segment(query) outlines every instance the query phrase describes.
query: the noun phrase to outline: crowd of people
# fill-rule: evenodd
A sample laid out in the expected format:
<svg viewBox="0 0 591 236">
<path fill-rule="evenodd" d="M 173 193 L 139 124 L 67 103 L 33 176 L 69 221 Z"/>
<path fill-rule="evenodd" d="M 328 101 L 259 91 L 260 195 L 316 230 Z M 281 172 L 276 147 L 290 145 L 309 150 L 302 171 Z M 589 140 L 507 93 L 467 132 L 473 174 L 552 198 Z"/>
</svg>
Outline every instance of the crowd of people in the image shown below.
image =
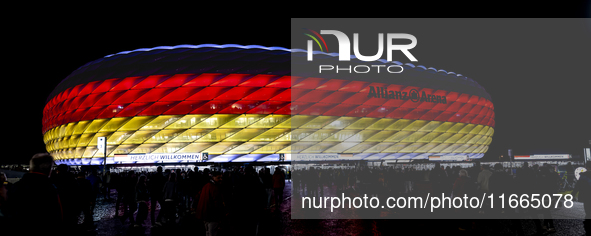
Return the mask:
<svg viewBox="0 0 591 236">
<path fill-rule="evenodd" d="M 192 217 L 202 222 L 202 226 L 195 229 L 205 230 L 205 235 L 217 235 L 220 230 L 231 231 L 239 228 L 242 235 L 256 235 L 261 214 L 272 212 L 280 212 L 279 206 L 282 201 L 286 178 L 286 173 L 278 166 L 271 175 L 271 168 L 265 168 L 257 173 L 252 166 L 234 168 L 223 172 L 206 169 L 201 170 L 197 167 L 188 171 L 165 169 L 158 167 L 156 172 L 136 172 L 132 170 L 118 173 L 107 172 L 102 175 L 95 170 L 74 172 L 66 165 L 60 165 L 53 169 L 53 157 L 46 153 L 34 155 L 30 162 L 30 171 L 14 184 L 3 184 L 0 199 L 0 221 L 10 227 L 24 229 L 32 234 L 53 232 L 69 235 L 76 235 L 83 230 L 91 231 L 95 228 L 93 217 L 97 199 L 111 200 L 111 193 L 116 194 L 115 217 L 136 227 L 145 226 L 149 215 L 152 227 L 167 225 L 175 225 L 180 217 Z M 38 227 L 26 227 L 33 221 Z M 232 227 L 223 224 L 224 221 L 232 222 Z"/>
<path fill-rule="evenodd" d="M 217 235 L 220 230 L 239 230 L 241 235 L 256 235 L 261 217 L 265 212 L 278 212 L 283 198 L 286 179 L 293 175 L 292 193 L 297 196 L 327 196 L 326 191 L 347 194 L 361 193 L 374 197 L 382 198 L 402 196 L 445 196 L 450 197 L 475 196 L 480 197 L 483 193 L 499 195 L 522 194 L 557 194 L 560 178 L 552 166 L 547 165 L 530 167 L 527 162 L 514 173 L 499 164 L 493 166 L 481 165 L 477 161 L 473 167 L 464 169 L 458 166 L 442 168 L 437 162 L 431 170 L 418 170 L 411 168 L 394 168 L 390 166 L 375 167 L 359 166 L 352 168 L 332 168 L 324 169 L 312 167 L 285 172 L 277 166 L 272 175 L 271 168 L 262 168 L 258 172 L 251 166 L 231 168 L 223 172 L 197 168 L 187 171 L 158 167 L 156 172 L 142 172 L 128 171 L 99 173 L 95 170 L 83 171 L 73 171 L 66 165 L 53 166 L 53 157 L 45 152 L 31 157 L 29 171 L 15 184 L 7 184 L 5 175 L 0 175 L 0 220 L 3 224 L 22 228 L 35 233 L 47 233 L 57 229 L 60 234 L 76 235 L 77 230 L 94 230 L 93 216 L 97 199 L 115 200 L 115 216 L 123 222 L 128 221 L 134 227 L 142 227 L 149 218 L 152 227 L 175 224 L 180 217 L 192 217 L 202 222 L 200 229 L 207 235 Z M 467 219 L 480 215 L 491 215 L 515 219 L 525 214 L 543 214 L 544 221 L 534 221 L 539 232 L 555 232 L 549 209 L 483 207 L 479 209 L 451 209 L 453 213 Z M 591 171 L 581 174 L 581 180 L 572 194 L 580 193 L 583 202 L 591 202 Z M 30 222 L 35 222 L 36 227 L 27 227 Z M 584 208 L 591 210 L 591 204 Z"/>
<path fill-rule="evenodd" d="M 516 193 L 520 191 L 531 192 L 544 192 L 558 190 L 559 176 L 550 165 L 536 166 L 529 167 L 527 162 L 514 174 L 500 164 L 494 166 L 482 165 L 476 162 L 474 167 L 463 169 L 458 166 L 442 168 L 439 163 L 435 163 L 435 167 L 429 170 L 417 170 L 413 168 L 394 168 L 390 166 L 377 167 L 337 168 L 320 169 L 312 167 L 294 171 L 294 192 L 305 195 L 309 194 L 313 195 L 322 194 L 324 187 L 335 186 L 337 191 L 352 189 L 376 196 L 387 192 L 389 196 L 416 193 L 442 193 L 446 196 L 460 196 L 464 193 L 471 194 L 481 192 L 495 192 Z"/>
</svg>

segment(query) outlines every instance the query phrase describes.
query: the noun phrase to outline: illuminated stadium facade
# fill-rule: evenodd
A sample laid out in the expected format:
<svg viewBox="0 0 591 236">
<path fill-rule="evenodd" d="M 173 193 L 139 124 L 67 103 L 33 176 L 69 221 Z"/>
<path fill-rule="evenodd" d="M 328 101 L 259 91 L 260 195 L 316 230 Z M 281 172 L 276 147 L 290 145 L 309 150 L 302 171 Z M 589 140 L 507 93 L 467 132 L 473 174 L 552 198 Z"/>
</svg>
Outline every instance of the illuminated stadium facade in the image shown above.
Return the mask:
<svg viewBox="0 0 591 236">
<path fill-rule="evenodd" d="M 318 160 L 374 160 L 427 159 L 431 156 L 465 156 L 471 159 L 481 158 L 488 149 L 494 130 L 494 110 L 490 97 L 482 87 L 470 79 L 455 73 L 407 64 L 398 63 L 412 79 L 385 83 L 381 81 L 361 81 L 315 76 L 291 76 L 290 58 L 295 54 L 306 55 L 303 51 L 274 47 L 227 45 L 182 45 L 136 50 L 110 55 L 82 66 L 61 82 L 49 96 L 43 114 L 43 134 L 47 150 L 56 158 L 56 162 L 72 165 L 98 165 L 103 163 L 104 153 L 97 149 L 98 137 L 106 137 L 107 164 L 200 162 L 207 152 L 207 162 L 262 162 L 277 161 L 283 156 L 287 162 L 295 155 Z M 325 53 L 326 60 L 335 57 Z"/>
</svg>

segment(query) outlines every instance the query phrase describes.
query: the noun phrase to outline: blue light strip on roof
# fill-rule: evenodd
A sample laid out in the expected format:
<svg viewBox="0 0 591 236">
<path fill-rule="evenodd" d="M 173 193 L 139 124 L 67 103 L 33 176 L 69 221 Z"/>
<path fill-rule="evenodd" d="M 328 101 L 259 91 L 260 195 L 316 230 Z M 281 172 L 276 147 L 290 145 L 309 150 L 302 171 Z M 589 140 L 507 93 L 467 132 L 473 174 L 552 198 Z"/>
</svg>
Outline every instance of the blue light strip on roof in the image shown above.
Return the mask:
<svg viewBox="0 0 591 236">
<path fill-rule="evenodd" d="M 210 47 L 217 48 L 230 48 L 253 49 L 277 50 L 285 51 L 295 53 L 293 52 L 298 52 L 307 53 L 307 50 L 301 49 L 289 49 L 281 47 L 266 47 L 259 45 L 249 45 L 227 44 L 222 45 L 214 44 L 206 44 L 194 45 L 182 44 L 184 45 L 168 46 L 160 46 L 152 48 L 144 48 L 121 52 L 105 56 L 105 58 L 114 56 L 115 55 L 127 54 L 135 52 L 139 52 L 155 50 L 163 49 L 165 50 L 169 50 L 181 48 L 189 48 L 193 49 Z M 450 75 L 455 75 L 459 77 L 463 77 L 461 74 L 457 74 L 453 72 L 448 72 L 444 70 L 438 70 L 432 67 L 428 67 L 433 71 Z M 313 54 L 319 54 L 326 55 L 334 57 L 338 57 L 340 55 L 337 53 L 329 53 L 318 51 L 313 51 Z M 392 61 L 390 62 L 383 59 L 379 59 L 380 62 L 385 63 L 391 63 L 399 65 L 403 65 L 403 63 L 396 61 Z M 351 54 L 351 59 L 356 59 L 356 57 Z M 414 68 L 415 66 L 407 62 L 406 65 L 410 64 L 410 66 Z M 428 69 L 423 66 L 416 66 L 418 67 Z"/>
<path fill-rule="evenodd" d="M 256 49 L 275 50 L 279 50 L 291 52 L 292 50 L 286 48 L 280 47 L 266 47 L 259 45 L 247 45 L 247 46 L 235 44 L 228 44 L 222 45 L 212 44 L 190 45 L 186 45 L 168 46 L 160 46 L 152 48 L 145 48 L 137 49 L 129 51 L 125 51 L 105 56 L 106 57 L 110 57 L 116 55 L 133 53 L 134 52 L 147 51 L 163 49 L 168 50 L 182 48 L 189 48 L 193 49 L 210 47 L 217 48 L 231 48 L 252 49 Z"/>
</svg>

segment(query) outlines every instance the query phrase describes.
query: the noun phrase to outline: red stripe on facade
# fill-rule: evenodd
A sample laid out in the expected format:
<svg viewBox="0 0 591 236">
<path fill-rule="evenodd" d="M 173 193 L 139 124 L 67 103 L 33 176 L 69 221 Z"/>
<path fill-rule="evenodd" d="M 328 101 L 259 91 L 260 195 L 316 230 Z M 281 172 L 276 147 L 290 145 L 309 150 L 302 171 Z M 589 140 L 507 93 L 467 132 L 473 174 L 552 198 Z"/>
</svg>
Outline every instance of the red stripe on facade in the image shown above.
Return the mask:
<svg viewBox="0 0 591 236">
<path fill-rule="evenodd" d="M 349 81 L 334 79 L 292 77 L 288 76 L 208 73 L 200 74 L 160 75 L 105 80 L 76 86 L 57 95 L 45 105 L 43 120 L 43 132 L 67 123 L 104 118 L 142 116 L 201 114 L 273 114 L 343 116 L 431 120 L 479 124 L 494 127 L 494 106 L 489 100 L 473 95 L 449 91 L 390 84 Z M 386 98 L 389 91 L 398 91 L 409 94 L 414 88 L 420 95 L 424 94 L 446 97 L 446 103 L 425 101 L 416 101 Z M 371 85 L 381 96 L 368 98 Z"/>
</svg>

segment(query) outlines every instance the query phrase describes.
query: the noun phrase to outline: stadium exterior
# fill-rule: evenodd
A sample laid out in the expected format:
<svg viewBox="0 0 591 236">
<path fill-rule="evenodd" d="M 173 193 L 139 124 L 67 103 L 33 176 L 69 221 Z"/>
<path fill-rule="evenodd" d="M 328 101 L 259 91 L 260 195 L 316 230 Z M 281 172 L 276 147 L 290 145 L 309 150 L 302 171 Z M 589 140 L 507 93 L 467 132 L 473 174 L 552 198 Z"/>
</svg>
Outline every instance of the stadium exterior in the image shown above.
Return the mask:
<svg viewBox="0 0 591 236">
<path fill-rule="evenodd" d="M 470 159 L 480 159 L 487 150 L 494 132 L 494 109 L 490 96 L 482 87 L 472 80 L 456 73 L 396 62 L 412 80 L 362 81 L 315 76 L 291 76 L 290 58 L 295 54 L 305 55 L 304 51 L 273 47 L 207 44 L 149 48 L 118 53 L 93 61 L 79 68 L 61 82 L 48 97 L 43 113 L 43 135 L 47 150 L 55 157 L 58 164 L 81 165 L 102 165 L 104 153 L 97 149 L 98 137 L 106 137 L 107 164 L 141 163 L 246 162 L 290 161 L 294 155 L 300 155 L 305 160 L 405 160 L 428 159 L 435 156 L 464 156 Z M 325 60 L 335 60 L 333 55 L 324 54 Z"/>
</svg>

